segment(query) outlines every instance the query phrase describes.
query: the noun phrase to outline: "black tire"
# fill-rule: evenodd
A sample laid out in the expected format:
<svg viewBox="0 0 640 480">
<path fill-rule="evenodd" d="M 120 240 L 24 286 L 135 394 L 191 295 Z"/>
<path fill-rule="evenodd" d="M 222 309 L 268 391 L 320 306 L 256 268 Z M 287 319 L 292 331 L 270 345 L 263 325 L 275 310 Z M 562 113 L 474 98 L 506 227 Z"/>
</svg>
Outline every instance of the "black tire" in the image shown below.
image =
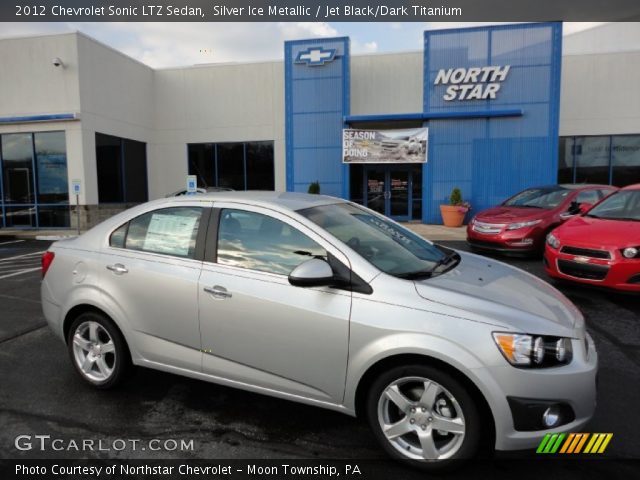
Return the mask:
<svg viewBox="0 0 640 480">
<path fill-rule="evenodd" d="M 478 407 L 465 387 L 455 378 L 442 370 L 426 365 L 415 364 L 395 367 L 380 375 L 371 385 L 366 402 L 366 415 L 369 425 L 382 448 L 393 458 L 411 466 L 430 471 L 449 470 L 463 465 L 462 460 L 473 458 L 478 455 L 482 431 L 482 424 Z M 437 398 L 443 399 L 445 395 L 450 394 L 458 404 L 453 410 L 461 410 L 462 416 L 457 421 L 463 421 L 465 428 L 462 440 L 456 440 L 457 449 L 450 458 L 437 460 L 429 460 L 410 458 L 411 453 L 401 452 L 399 445 L 393 445 L 383 432 L 379 417 L 379 406 L 381 411 L 386 410 L 379 404 L 386 401 L 380 398 L 389 386 L 401 379 L 411 378 L 416 377 L 434 382 L 445 390 Z M 450 438 L 452 443 L 458 437 L 452 433 L 440 438 L 440 431 L 432 431 L 431 435 L 441 440 L 446 448 L 446 439 Z M 398 438 L 408 439 L 409 444 L 413 437 L 418 443 L 418 433 L 409 433 Z M 412 415 L 399 413 L 399 421 Z M 427 413 L 429 422 L 433 420 L 431 415 Z M 405 384 L 406 388 L 412 387 L 410 382 Z M 418 425 L 411 426 L 417 430 Z M 407 446 L 407 451 L 413 447 Z M 408 394 L 414 393 L 409 389 Z"/>
<path fill-rule="evenodd" d="M 131 369 L 131 357 L 125 340 L 120 331 L 110 318 L 98 312 L 91 311 L 80 314 L 72 323 L 67 334 L 67 346 L 71 362 L 78 374 L 85 382 L 98 389 L 111 389 L 123 381 Z M 104 357 L 104 362 L 109 368 L 110 373 L 103 378 L 90 378 L 93 371 L 89 373 L 83 371 L 76 354 L 76 346 L 74 342 L 74 336 L 88 324 L 97 324 L 102 328 L 97 330 L 102 342 L 109 337 L 113 345 L 113 353 L 109 352 L 97 356 Z M 102 371 L 96 367 L 92 365 L 96 375 L 102 375 Z"/>
</svg>

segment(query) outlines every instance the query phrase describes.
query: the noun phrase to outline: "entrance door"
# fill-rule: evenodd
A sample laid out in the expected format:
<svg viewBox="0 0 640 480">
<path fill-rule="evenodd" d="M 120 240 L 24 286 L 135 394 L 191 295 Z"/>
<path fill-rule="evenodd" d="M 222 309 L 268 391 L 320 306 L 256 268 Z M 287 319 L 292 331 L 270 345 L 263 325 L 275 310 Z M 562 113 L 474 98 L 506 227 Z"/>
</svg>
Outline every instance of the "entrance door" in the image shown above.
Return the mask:
<svg viewBox="0 0 640 480">
<path fill-rule="evenodd" d="M 364 200 L 364 205 L 371 209 L 400 221 L 407 221 L 412 219 L 411 211 L 413 182 L 413 173 L 409 167 L 380 165 L 373 165 L 365 168 L 364 173 L 364 187 L 366 194 Z"/>
</svg>

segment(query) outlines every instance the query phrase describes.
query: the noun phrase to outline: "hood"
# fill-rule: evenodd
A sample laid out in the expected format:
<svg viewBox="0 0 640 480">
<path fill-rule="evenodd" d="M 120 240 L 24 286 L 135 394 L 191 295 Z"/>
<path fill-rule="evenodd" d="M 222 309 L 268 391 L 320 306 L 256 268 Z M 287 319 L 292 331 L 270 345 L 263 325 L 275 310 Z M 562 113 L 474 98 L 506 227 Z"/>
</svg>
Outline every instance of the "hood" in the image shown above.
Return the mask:
<svg viewBox="0 0 640 480">
<path fill-rule="evenodd" d="M 552 210 L 537 208 L 519 207 L 497 206 L 482 211 L 477 214 L 475 218 L 482 222 L 504 224 L 538 219 L 548 215 Z"/>
<path fill-rule="evenodd" d="M 574 336 L 575 329 L 584 328 L 584 319 L 579 310 L 560 292 L 544 281 L 526 272 L 497 261 L 465 252 L 458 252 L 461 256 L 461 260 L 457 267 L 439 276 L 415 282 L 418 294 L 425 299 L 444 304 L 481 315 L 495 323 L 523 333 L 564 336 Z"/>
<path fill-rule="evenodd" d="M 618 249 L 633 246 L 635 247 L 640 245 L 640 222 L 634 221 L 628 221 L 610 220 L 583 216 L 579 216 L 572 219 L 554 232 L 562 244 L 570 244 L 573 246 L 588 246 L 598 248 Z"/>
</svg>

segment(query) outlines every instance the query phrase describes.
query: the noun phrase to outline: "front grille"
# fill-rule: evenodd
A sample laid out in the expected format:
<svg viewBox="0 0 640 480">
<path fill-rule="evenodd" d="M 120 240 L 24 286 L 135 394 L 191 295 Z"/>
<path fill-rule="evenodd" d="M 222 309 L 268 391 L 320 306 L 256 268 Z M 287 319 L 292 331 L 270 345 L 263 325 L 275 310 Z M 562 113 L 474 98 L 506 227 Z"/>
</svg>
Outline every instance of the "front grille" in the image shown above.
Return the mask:
<svg viewBox="0 0 640 480">
<path fill-rule="evenodd" d="M 474 239 L 468 239 L 469 244 L 470 244 L 475 247 L 492 249 L 496 249 L 503 248 L 502 244 L 487 241 L 483 241 Z"/>
<path fill-rule="evenodd" d="M 473 225 L 473 230 L 479 233 L 486 234 L 495 234 L 500 233 L 505 224 L 494 224 L 475 221 Z"/>
<path fill-rule="evenodd" d="M 608 251 L 602 250 L 591 249 L 569 246 L 564 246 L 561 248 L 561 252 L 567 254 L 602 259 L 611 259 L 611 255 Z"/>
<path fill-rule="evenodd" d="M 565 260 L 558 260 L 558 268 L 561 273 L 574 277 L 579 278 L 593 280 L 603 280 L 606 276 L 609 270 L 609 266 L 586 264 Z"/>
</svg>

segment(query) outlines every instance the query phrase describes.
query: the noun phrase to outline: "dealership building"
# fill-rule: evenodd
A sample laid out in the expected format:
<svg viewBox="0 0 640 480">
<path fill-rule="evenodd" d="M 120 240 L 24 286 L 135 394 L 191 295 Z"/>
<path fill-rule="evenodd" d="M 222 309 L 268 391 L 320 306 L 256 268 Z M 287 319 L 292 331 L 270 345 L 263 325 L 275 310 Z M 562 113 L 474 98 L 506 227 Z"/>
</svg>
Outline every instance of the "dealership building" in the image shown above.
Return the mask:
<svg viewBox="0 0 640 480">
<path fill-rule="evenodd" d="M 55 228 L 75 226 L 77 200 L 82 228 L 135 204 L 160 197 L 185 188 L 187 175 L 196 175 L 199 186 L 254 190 L 307 191 L 311 183 L 319 181 L 321 193 L 348 198 L 402 221 L 441 223 L 439 205 L 446 202 L 453 187 L 459 187 L 476 212 L 530 186 L 569 182 L 623 185 L 640 182 L 640 23 L 607 24 L 563 37 L 561 23 L 539 23 L 425 31 L 422 51 L 351 56 L 349 37 L 291 40 L 283 45 L 285 60 L 251 63 L 213 64 L 155 70 L 81 33 L 0 39 L 0 225 L 5 228 Z M 417 142 L 408 133 L 387 150 L 379 141 L 366 142 L 365 148 L 380 148 L 374 156 L 343 161 L 343 138 L 352 130 L 374 131 L 386 139 L 386 132 L 415 129 L 425 136 Z"/>
</svg>

